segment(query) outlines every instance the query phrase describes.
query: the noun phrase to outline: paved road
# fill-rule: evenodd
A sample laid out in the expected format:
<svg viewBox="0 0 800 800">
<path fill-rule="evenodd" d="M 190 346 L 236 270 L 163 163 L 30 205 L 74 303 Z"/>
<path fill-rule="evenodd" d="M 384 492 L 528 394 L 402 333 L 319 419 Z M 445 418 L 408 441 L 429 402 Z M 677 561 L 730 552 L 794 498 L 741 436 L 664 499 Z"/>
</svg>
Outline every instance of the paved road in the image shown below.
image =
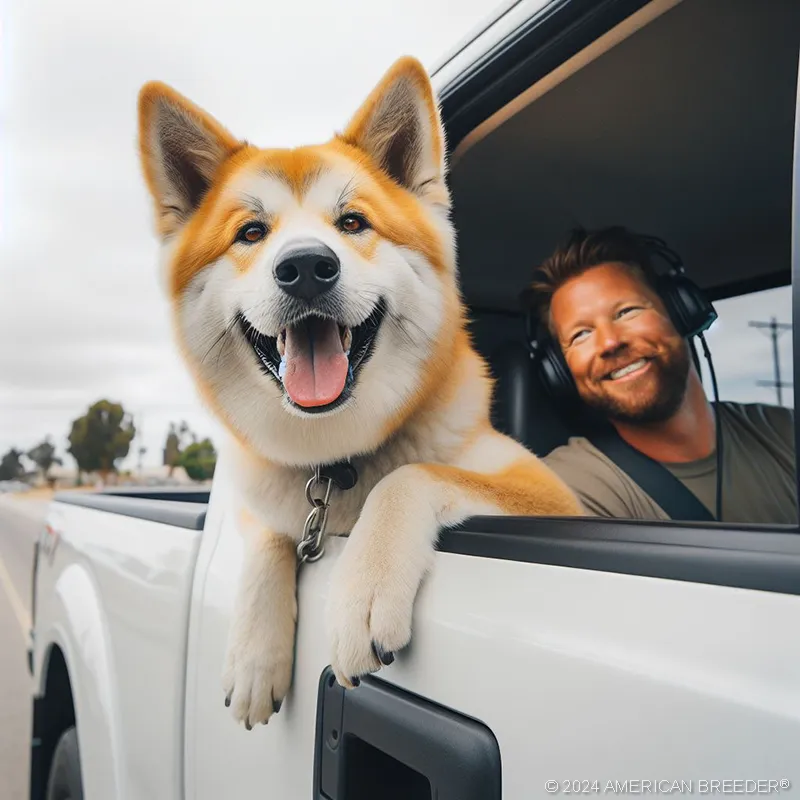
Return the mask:
<svg viewBox="0 0 800 800">
<path fill-rule="evenodd" d="M 28 780 L 30 737 L 30 713 L 31 681 L 26 662 L 27 631 L 30 621 L 31 574 L 34 541 L 40 530 L 46 507 L 42 502 L 28 500 L 11 501 L 0 496 L 0 796 L 5 800 L 26 800 L 28 796 Z"/>
</svg>

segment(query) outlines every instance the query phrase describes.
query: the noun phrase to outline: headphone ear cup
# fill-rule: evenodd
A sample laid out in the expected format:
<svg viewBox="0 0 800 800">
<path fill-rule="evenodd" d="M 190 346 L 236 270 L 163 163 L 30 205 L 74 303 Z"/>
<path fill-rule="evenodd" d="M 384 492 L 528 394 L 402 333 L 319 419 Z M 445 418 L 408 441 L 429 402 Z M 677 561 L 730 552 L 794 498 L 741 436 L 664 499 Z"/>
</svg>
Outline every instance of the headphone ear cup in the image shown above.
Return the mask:
<svg viewBox="0 0 800 800">
<path fill-rule="evenodd" d="M 548 335 L 539 338 L 538 351 L 538 370 L 539 377 L 546 390 L 554 400 L 561 402 L 572 402 L 577 401 L 578 395 L 574 380 L 561 351 L 560 347 Z"/>
<path fill-rule="evenodd" d="M 708 329 L 717 318 L 717 312 L 699 287 L 685 275 L 662 275 L 659 281 L 659 293 L 672 320 L 680 335 L 687 338 L 695 336 Z"/>
</svg>

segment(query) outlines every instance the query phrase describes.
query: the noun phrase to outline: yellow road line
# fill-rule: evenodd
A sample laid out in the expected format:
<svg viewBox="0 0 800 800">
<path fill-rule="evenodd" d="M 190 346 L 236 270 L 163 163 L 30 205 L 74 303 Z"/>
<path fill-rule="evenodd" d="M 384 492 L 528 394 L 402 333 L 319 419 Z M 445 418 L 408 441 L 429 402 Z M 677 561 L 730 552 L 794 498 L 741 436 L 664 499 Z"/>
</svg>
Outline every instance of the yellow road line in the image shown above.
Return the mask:
<svg viewBox="0 0 800 800">
<path fill-rule="evenodd" d="M 22 602 L 12 582 L 7 569 L 1 557 L 0 558 L 0 581 L 5 589 L 11 605 L 20 627 L 25 645 L 29 645 L 29 633 L 31 626 L 31 619 Z"/>
</svg>

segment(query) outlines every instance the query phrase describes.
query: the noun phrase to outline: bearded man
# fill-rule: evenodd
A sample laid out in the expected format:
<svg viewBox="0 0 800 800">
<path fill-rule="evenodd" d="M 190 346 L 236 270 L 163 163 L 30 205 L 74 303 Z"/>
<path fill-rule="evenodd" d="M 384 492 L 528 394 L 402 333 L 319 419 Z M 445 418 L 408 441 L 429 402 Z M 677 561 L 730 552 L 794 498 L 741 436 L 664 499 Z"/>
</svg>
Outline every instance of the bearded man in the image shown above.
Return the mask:
<svg viewBox="0 0 800 800">
<path fill-rule="evenodd" d="M 716 516 L 717 480 L 717 424 L 721 425 L 722 451 L 721 518 L 727 522 L 796 524 L 797 516 L 793 410 L 763 404 L 722 402 L 715 410 L 707 398 L 687 341 L 679 332 L 659 292 L 659 281 L 643 239 L 618 226 L 597 231 L 576 230 L 537 270 L 528 295 L 535 297 L 539 319 L 561 352 L 582 405 L 611 424 L 626 444 L 664 467 L 699 499 L 712 516 Z M 664 509 L 629 475 L 586 437 L 575 436 L 544 459 L 577 493 L 589 513 L 601 516 L 638 519 L 670 519 Z"/>
</svg>

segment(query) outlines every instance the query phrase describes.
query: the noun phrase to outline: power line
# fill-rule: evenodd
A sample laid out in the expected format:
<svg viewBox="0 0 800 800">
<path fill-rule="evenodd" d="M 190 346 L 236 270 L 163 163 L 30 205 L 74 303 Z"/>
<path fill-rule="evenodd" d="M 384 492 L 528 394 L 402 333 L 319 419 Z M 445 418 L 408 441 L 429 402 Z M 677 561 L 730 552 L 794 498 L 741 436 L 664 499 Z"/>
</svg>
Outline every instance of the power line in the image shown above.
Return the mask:
<svg viewBox="0 0 800 800">
<path fill-rule="evenodd" d="M 757 329 L 768 330 L 772 341 L 774 375 L 774 379 L 770 381 L 762 380 L 756 381 L 757 385 L 767 387 L 771 386 L 776 389 L 778 405 L 782 407 L 782 387 L 793 387 L 792 382 L 784 382 L 781 378 L 780 362 L 778 346 L 778 338 L 781 333 L 792 329 L 792 325 L 785 323 L 779 323 L 774 315 L 769 322 L 757 321 L 749 321 L 749 326 Z"/>
</svg>

